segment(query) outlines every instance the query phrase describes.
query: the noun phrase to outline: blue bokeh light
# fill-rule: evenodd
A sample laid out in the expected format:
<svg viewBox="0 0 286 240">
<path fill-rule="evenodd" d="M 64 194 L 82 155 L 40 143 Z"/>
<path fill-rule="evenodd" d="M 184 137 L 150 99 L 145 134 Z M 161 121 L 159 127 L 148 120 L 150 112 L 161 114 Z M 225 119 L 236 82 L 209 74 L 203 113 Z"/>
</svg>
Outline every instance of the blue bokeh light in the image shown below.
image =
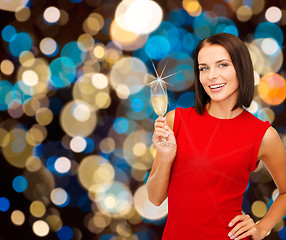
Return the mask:
<svg viewBox="0 0 286 240">
<path fill-rule="evenodd" d="M 74 234 L 72 228 L 71 228 L 68 226 L 63 226 L 57 231 L 57 235 L 60 240 L 68 240 L 72 239 Z"/>
<path fill-rule="evenodd" d="M 0 211 L 5 212 L 9 210 L 10 206 L 10 201 L 5 197 L 0 197 Z"/>
<path fill-rule="evenodd" d="M 5 80 L 1 80 L 3 81 L 0 81 L 0 93 L 1 91 L 0 98 L 0 111 L 4 111 L 8 109 L 9 107 L 9 103 L 12 100 L 13 93 L 12 95 L 13 87 L 13 85 L 9 82 Z M 10 97 L 10 101 L 9 100 L 9 95 Z"/>
<path fill-rule="evenodd" d="M 195 95 L 195 94 L 196 93 L 188 91 L 190 92 L 186 92 L 180 95 L 177 101 L 177 106 L 184 107 L 182 108 L 187 108 L 192 106 L 194 105 Z"/>
<path fill-rule="evenodd" d="M 263 38 L 271 38 L 275 39 L 280 47 L 283 45 L 284 37 L 283 32 L 279 26 L 277 24 L 268 22 L 259 23 L 255 30 L 254 35 L 254 36 L 256 39 Z"/>
<path fill-rule="evenodd" d="M 157 60 L 163 59 L 163 58 L 167 57 L 171 49 L 171 47 L 170 43 L 168 39 L 162 36 L 153 36 L 148 39 L 146 44 L 145 47 L 145 51 L 148 56 L 149 54 L 151 58 Z"/>
<path fill-rule="evenodd" d="M 117 118 L 114 122 L 113 127 L 116 132 L 120 134 L 125 133 L 126 133 L 127 129 L 128 131 L 129 124 L 127 119 L 122 117 Z"/>
<path fill-rule="evenodd" d="M 136 120 L 140 120 L 148 118 L 148 117 L 154 113 L 154 111 L 151 102 L 150 90 L 148 87 L 144 87 L 140 92 L 129 97 L 129 99 L 126 103 L 127 105 L 125 106 L 127 111 L 126 113 L 128 119 Z M 136 106 L 136 102 L 139 103 L 139 106 Z M 139 109 L 143 106 L 142 110 L 140 112 Z M 135 102 L 132 103 L 133 99 L 135 99 Z M 133 106 L 136 110 L 135 112 L 133 108 Z M 138 100 L 138 98 L 140 100 L 140 104 Z M 149 102 L 148 100 L 149 97 Z"/>
<path fill-rule="evenodd" d="M 214 34 L 221 33 L 221 32 L 233 34 L 233 35 L 238 36 L 238 31 L 237 27 L 233 21 L 226 17 L 218 16 L 220 17 L 213 18 L 212 23 L 212 34 Z"/>
<path fill-rule="evenodd" d="M 104 234 L 100 236 L 99 240 L 115 240 L 115 236 L 112 234 Z"/>
<path fill-rule="evenodd" d="M 9 42 L 14 40 L 17 34 L 16 30 L 13 26 L 9 25 L 5 26 L 2 30 L 1 35 L 2 33 L 2 37 L 4 41 Z"/>
<path fill-rule="evenodd" d="M 79 197 L 77 204 L 81 211 L 86 212 L 92 211 L 91 210 L 91 202 L 87 194 L 83 194 L 83 195 Z"/>
<path fill-rule="evenodd" d="M 286 227 L 284 226 L 278 233 L 279 237 L 282 239 L 286 239 Z"/>
<path fill-rule="evenodd" d="M 28 183 L 25 177 L 23 176 L 18 176 L 16 177 L 15 177 L 12 183 L 13 188 L 15 191 L 20 193 L 23 192 L 27 189 Z"/>
<path fill-rule="evenodd" d="M 54 173 L 55 173 L 57 172 L 55 168 L 55 163 L 58 158 L 57 156 L 50 156 L 46 161 L 46 166 L 49 170 L 50 171 Z"/>
<path fill-rule="evenodd" d="M 16 34 L 16 36 L 12 38 L 9 42 L 9 46 L 8 46 L 11 53 L 14 57 L 19 57 L 22 52 L 25 51 L 30 51 L 32 47 L 32 40 L 28 33 L 23 32 L 19 32 L 21 33 Z"/>
<path fill-rule="evenodd" d="M 18 102 L 19 104 L 23 104 L 29 102 L 32 98 L 34 94 L 34 90 L 32 86 L 30 86 L 26 85 L 23 81 L 19 81 L 14 85 L 13 90 L 13 100 Z"/>
<path fill-rule="evenodd" d="M 52 85 L 57 88 L 63 88 L 68 86 L 75 81 L 76 77 L 76 67 L 74 63 L 70 58 L 65 57 L 61 57 L 56 59 L 51 62 L 49 67 L 51 76 L 50 79 Z"/>
<path fill-rule="evenodd" d="M 182 45 L 186 51 L 187 52 L 192 53 L 196 47 L 199 41 L 195 35 L 191 33 L 187 32 L 184 36 L 182 40 Z"/>
<path fill-rule="evenodd" d="M 74 65 L 78 68 L 81 64 L 82 65 L 86 58 L 86 52 L 80 49 L 82 49 L 84 48 L 82 44 L 78 42 L 73 41 L 68 43 L 62 48 L 61 53 L 61 57 L 65 57 L 68 58 L 73 61 Z"/>
<path fill-rule="evenodd" d="M 174 27 L 172 28 L 167 30 L 163 35 L 168 41 L 170 45 L 170 52 L 174 51 L 178 51 L 180 50 L 182 45 L 181 40 L 183 38 L 184 32 L 183 32 L 179 30 L 183 30 L 182 29 Z"/>
<path fill-rule="evenodd" d="M 161 22 L 160 26 L 153 32 L 152 32 L 151 36 L 164 36 L 164 35 L 167 31 L 171 29 L 176 28 L 176 27 L 173 23 L 166 21 L 162 21 L 164 22 Z"/>
<path fill-rule="evenodd" d="M 225 33 L 234 34 L 232 35 L 238 36 L 239 34 L 237 27 L 234 25 L 230 25 L 226 27 L 225 27 L 223 31 Z"/>
<path fill-rule="evenodd" d="M 138 112 L 142 111 L 144 107 L 144 103 L 142 99 L 138 98 L 133 98 L 135 99 L 132 99 L 131 103 L 131 107 L 133 111 Z"/>
<path fill-rule="evenodd" d="M 130 169 L 130 166 L 126 160 L 122 157 L 123 158 L 119 157 L 114 157 L 114 161 L 113 159 L 114 165 L 115 167 L 122 170 L 127 171 L 127 169 Z"/>
<path fill-rule="evenodd" d="M 90 138 L 85 138 L 86 144 L 87 144 L 85 149 L 84 149 L 83 153 L 87 153 L 86 154 L 90 153 L 95 149 L 95 145 L 94 141 Z"/>
<path fill-rule="evenodd" d="M 135 130 L 136 132 L 137 126 L 135 122 L 135 121 L 128 119 L 128 125 L 129 123 L 127 131 L 126 130 L 125 134 L 130 134 L 134 132 Z"/>
<path fill-rule="evenodd" d="M 194 19 L 193 24 L 193 28 L 195 33 L 198 38 L 199 39 L 201 40 L 205 38 L 210 36 L 211 34 L 211 30 L 210 28 L 213 24 L 212 19 L 208 13 L 203 11 L 202 14 L 201 14 Z"/>
<path fill-rule="evenodd" d="M 193 19 L 184 9 L 175 9 L 170 12 L 167 17 L 168 21 L 172 22 L 175 26 L 185 26 L 191 24 L 191 23 Z"/>
<path fill-rule="evenodd" d="M 173 52 L 169 57 L 171 58 L 170 63 L 170 64 L 174 65 L 174 68 L 171 68 L 166 71 L 166 76 L 173 74 L 171 77 L 167 78 L 167 82 L 171 84 L 170 90 L 175 91 L 180 91 L 185 90 L 190 86 L 192 85 L 194 79 L 194 75 L 193 66 L 192 67 L 193 62 L 192 58 L 187 54 L 182 52 Z"/>
</svg>

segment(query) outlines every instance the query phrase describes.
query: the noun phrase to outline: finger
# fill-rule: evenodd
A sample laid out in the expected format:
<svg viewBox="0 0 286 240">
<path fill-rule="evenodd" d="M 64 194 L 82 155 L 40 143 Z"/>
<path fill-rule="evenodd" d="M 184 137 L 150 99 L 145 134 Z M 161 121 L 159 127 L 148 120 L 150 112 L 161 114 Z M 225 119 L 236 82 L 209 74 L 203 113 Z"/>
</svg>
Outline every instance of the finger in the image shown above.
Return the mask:
<svg viewBox="0 0 286 240">
<path fill-rule="evenodd" d="M 159 117 L 154 121 L 157 122 L 164 122 L 166 119 L 166 117 Z"/>
<path fill-rule="evenodd" d="M 249 236 L 252 236 L 254 234 L 255 230 L 254 228 L 250 229 L 249 231 L 245 232 L 239 236 L 236 237 L 235 240 L 243 239 Z"/>
<path fill-rule="evenodd" d="M 233 239 L 246 231 L 247 231 L 255 226 L 255 225 L 254 221 L 250 218 L 248 218 L 243 221 L 237 224 L 229 233 L 230 234 L 228 234 L 231 239 Z"/>
<path fill-rule="evenodd" d="M 166 125 L 162 124 L 158 124 L 158 122 L 155 126 L 154 132 L 155 131 L 160 131 L 166 133 L 168 130 L 169 134 L 171 132 L 171 128 L 170 130 Z"/>
<path fill-rule="evenodd" d="M 242 221 L 246 219 L 248 219 L 251 217 L 248 215 L 237 215 L 235 218 L 230 221 L 229 226 L 230 227 L 234 226 L 237 222 Z"/>
<path fill-rule="evenodd" d="M 231 231 L 230 231 L 228 235 L 230 235 L 228 236 L 232 238 L 230 239 L 233 239 L 233 236 L 237 236 L 239 234 L 237 234 L 239 230 L 245 226 L 245 223 L 243 222 L 238 223 Z"/>
<path fill-rule="evenodd" d="M 167 122 L 164 127 L 168 130 L 172 131 L 168 125 L 167 126 Z"/>
<path fill-rule="evenodd" d="M 164 128 L 166 124 L 163 122 L 155 122 L 154 125 L 155 128 L 158 127 Z"/>
<path fill-rule="evenodd" d="M 169 128 L 167 124 L 161 123 L 155 123 L 155 131 L 162 131 L 166 134 L 167 133 L 168 135 L 172 135 L 174 134 L 172 130 L 172 129 Z"/>
<path fill-rule="evenodd" d="M 155 136 L 168 137 L 170 134 L 170 132 L 165 129 L 160 128 L 156 128 L 158 129 L 155 129 L 154 134 Z"/>
<path fill-rule="evenodd" d="M 158 137 L 162 137 L 166 138 L 170 135 L 168 133 L 158 132 L 156 132 L 156 136 Z"/>
<path fill-rule="evenodd" d="M 243 234 L 247 232 L 253 228 L 255 226 L 251 224 L 248 224 L 240 228 L 232 235 L 231 236 L 231 232 L 229 235 L 230 239 L 236 239 L 236 238 L 241 236 Z"/>
</svg>

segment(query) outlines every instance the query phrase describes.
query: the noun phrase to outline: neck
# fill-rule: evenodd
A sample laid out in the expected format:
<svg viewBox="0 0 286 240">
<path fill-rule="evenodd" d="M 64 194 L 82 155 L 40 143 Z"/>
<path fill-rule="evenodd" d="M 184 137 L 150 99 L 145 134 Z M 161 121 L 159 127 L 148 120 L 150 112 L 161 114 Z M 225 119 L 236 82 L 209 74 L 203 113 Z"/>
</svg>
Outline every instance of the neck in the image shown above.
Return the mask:
<svg viewBox="0 0 286 240">
<path fill-rule="evenodd" d="M 214 117 L 222 119 L 229 119 L 234 118 L 240 114 L 243 110 L 244 109 L 240 107 L 232 111 L 232 109 L 234 105 L 220 103 L 211 101 L 211 102 L 206 105 L 206 108 L 209 114 Z"/>
</svg>

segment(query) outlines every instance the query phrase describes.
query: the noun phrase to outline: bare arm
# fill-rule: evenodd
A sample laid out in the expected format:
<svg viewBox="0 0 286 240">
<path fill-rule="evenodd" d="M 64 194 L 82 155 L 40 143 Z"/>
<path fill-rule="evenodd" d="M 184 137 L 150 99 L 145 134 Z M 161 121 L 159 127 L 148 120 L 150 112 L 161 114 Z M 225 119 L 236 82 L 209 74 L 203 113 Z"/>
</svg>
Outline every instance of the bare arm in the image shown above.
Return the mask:
<svg viewBox="0 0 286 240">
<path fill-rule="evenodd" d="M 271 175 L 279 191 L 279 195 L 276 199 L 267 213 L 259 222 L 260 223 L 255 224 L 251 218 L 247 215 L 238 215 L 231 221 L 230 226 L 233 226 L 235 223 L 240 222 L 230 231 L 229 236 L 233 239 L 242 239 L 247 236 L 251 236 L 253 240 L 260 240 L 266 237 L 269 231 L 285 216 L 286 212 L 286 154 L 285 149 L 281 140 L 278 134 L 274 128 L 270 127 L 267 130 L 263 138 L 260 146 L 258 155 L 258 159 L 261 159 Z"/>
<path fill-rule="evenodd" d="M 258 224 L 262 231 L 264 238 L 268 232 L 285 216 L 286 212 L 286 154 L 285 149 L 281 140 L 278 134 L 274 128 L 270 127 L 267 131 L 262 141 L 259 152 L 260 158 L 272 176 L 275 183 L 277 187 L 279 192 L 278 196 L 265 216 L 261 220 Z"/>
<path fill-rule="evenodd" d="M 147 181 L 147 188 L 149 200 L 155 205 L 158 206 L 166 199 L 167 195 L 172 165 L 176 155 L 176 146 L 172 145 L 167 147 L 158 145 L 157 148 L 157 153 L 152 166 L 151 172 Z M 168 141 L 176 142 L 173 131 L 173 128 L 175 111 L 171 111 L 166 115 L 166 119 L 158 118 L 155 123 L 155 128 L 153 136 L 153 142 L 154 144 L 160 141 L 160 137 L 166 137 Z"/>
</svg>

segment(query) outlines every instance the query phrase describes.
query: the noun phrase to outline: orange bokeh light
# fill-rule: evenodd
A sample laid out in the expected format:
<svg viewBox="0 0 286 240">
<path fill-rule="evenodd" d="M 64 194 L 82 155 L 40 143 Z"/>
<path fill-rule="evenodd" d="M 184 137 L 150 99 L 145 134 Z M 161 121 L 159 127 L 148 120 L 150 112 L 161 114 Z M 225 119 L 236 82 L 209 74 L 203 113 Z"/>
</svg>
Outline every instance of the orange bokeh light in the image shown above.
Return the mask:
<svg viewBox="0 0 286 240">
<path fill-rule="evenodd" d="M 258 85 L 258 91 L 259 95 L 264 102 L 271 105 L 278 105 L 282 103 L 285 100 L 286 96 L 286 82 L 284 78 L 280 75 L 276 73 L 266 73 L 261 79 Z"/>
</svg>

